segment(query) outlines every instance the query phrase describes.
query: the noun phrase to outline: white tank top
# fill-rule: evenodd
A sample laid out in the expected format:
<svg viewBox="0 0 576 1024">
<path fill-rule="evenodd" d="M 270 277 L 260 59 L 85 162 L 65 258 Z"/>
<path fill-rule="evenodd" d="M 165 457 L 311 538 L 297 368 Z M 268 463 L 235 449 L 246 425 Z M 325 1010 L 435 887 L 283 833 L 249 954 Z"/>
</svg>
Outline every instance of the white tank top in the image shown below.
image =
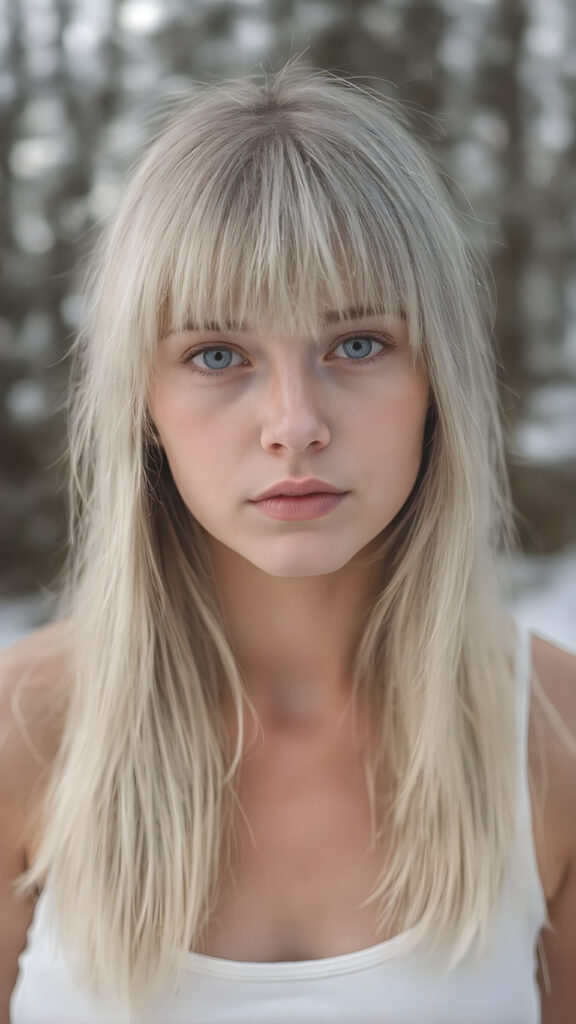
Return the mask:
<svg viewBox="0 0 576 1024">
<path fill-rule="evenodd" d="M 37 902 L 24 949 L 19 958 L 19 975 L 10 1002 L 10 1024 L 293 1024 L 297 1021 L 309 1024 L 509 1024 L 540 1024 L 540 999 L 536 978 L 538 937 L 547 913 L 534 852 L 527 770 L 527 733 L 530 685 L 530 638 L 527 631 L 519 628 L 516 677 L 517 713 L 521 765 L 518 798 L 519 824 L 511 864 L 482 959 L 469 956 L 450 972 L 442 958 L 419 951 L 405 952 L 409 931 L 358 952 L 308 961 L 278 962 L 240 962 L 183 951 L 177 953 L 186 966 L 185 980 L 177 993 L 167 995 L 140 1017 L 109 1005 L 96 1005 L 74 981 L 51 927 L 48 890 L 42 892 Z"/>
</svg>

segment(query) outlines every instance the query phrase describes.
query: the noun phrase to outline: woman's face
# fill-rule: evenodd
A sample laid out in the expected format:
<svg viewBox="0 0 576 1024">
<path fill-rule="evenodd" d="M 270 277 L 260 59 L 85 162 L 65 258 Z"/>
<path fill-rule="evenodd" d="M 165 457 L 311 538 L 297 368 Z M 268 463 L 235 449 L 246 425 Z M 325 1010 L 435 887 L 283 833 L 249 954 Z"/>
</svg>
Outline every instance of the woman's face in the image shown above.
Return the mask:
<svg viewBox="0 0 576 1024">
<path fill-rule="evenodd" d="M 191 329 L 162 337 L 149 393 L 149 406 L 177 488 L 189 510 L 210 536 L 269 574 L 281 577 L 299 577 L 336 572 L 356 556 L 387 527 L 409 497 L 420 467 L 428 399 L 428 384 L 421 366 L 414 365 L 405 319 L 357 310 L 352 321 L 325 314 L 316 336 L 298 336 L 256 329 L 213 331 Z M 280 520 L 267 517 L 253 501 L 265 490 L 285 479 L 315 477 L 349 493 L 330 511 L 314 519 Z"/>
</svg>

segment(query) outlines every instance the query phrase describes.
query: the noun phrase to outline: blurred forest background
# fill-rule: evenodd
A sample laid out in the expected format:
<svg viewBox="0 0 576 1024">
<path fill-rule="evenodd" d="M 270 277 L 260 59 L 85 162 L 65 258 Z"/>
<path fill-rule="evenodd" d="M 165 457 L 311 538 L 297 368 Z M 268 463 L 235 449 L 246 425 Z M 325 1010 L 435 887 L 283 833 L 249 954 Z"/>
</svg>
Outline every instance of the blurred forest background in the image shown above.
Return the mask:
<svg viewBox="0 0 576 1024">
<path fill-rule="evenodd" d="M 63 404 L 69 371 L 66 353 L 83 314 L 81 263 L 107 217 L 113 212 L 129 168 L 157 125 L 158 112 L 193 79 L 210 81 L 263 67 L 272 71 L 299 52 L 306 64 L 352 76 L 410 105 L 417 128 L 439 156 L 460 209 L 487 246 L 499 299 L 495 335 L 501 369 L 502 404 L 506 415 L 510 469 L 523 552 L 512 573 L 517 601 L 529 617 L 530 595 L 545 591 L 549 598 L 531 623 L 576 648 L 576 3 L 572 0 L 0 0 L 0 218 L 1 222 L 0 345 L 0 620 L 3 608 L 6 638 L 50 615 L 50 588 L 63 559 L 66 528 L 61 456 L 64 446 Z"/>
</svg>

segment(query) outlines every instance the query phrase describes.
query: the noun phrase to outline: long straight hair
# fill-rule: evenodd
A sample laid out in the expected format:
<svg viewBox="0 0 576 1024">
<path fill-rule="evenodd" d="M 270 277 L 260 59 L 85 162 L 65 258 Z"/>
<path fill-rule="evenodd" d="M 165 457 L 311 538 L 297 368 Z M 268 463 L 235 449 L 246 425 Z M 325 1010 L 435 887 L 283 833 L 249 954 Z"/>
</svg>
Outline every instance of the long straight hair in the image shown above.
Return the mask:
<svg viewBox="0 0 576 1024">
<path fill-rule="evenodd" d="M 315 332 L 322 302 L 340 311 L 358 305 L 404 315 L 414 355 L 426 369 L 431 393 L 421 472 L 410 498 L 379 541 L 382 589 L 368 612 L 354 665 L 354 693 L 370 711 L 369 775 L 377 801 L 376 837 L 387 836 L 381 876 L 371 898 L 378 903 L 380 923 L 410 931 L 413 944 L 446 945 L 453 964 L 482 941 L 503 881 L 515 828 L 516 742 L 514 736 L 512 630 L 503 610 L 495 566 L 509 526 L 509 506 L 491 348 L 490 288 L 483 259 L 475 255 L 441 174 L 397 105 L 356 84 L 290 64 L 280 72 L 190 89 L 140 162 L 95 255 L 87 285 L 90 298 L 87 320 L 75 343 L 70 425 L 70 554 L 60 608 L 71 621 L 73 685 L 62 739 L 43 806 L 43 836 L 36 860 L 18 882 L 19 892 L 29 892 L 46 876 L 53 913 L 72 967 L 89 989 L 138 1007 L 180 980 L 177 951 L 198 947 L 219 890 L 234 811 L 246 689 L 217 599 L 204 534 L 176 490 L 148 411 L 147 396 L 159 337 L 171 328 L 245 322 L 297 332 Z M 222 701 L 235 708 L 238 742 L 229 744 L 222 725 Z"/>
</svg>

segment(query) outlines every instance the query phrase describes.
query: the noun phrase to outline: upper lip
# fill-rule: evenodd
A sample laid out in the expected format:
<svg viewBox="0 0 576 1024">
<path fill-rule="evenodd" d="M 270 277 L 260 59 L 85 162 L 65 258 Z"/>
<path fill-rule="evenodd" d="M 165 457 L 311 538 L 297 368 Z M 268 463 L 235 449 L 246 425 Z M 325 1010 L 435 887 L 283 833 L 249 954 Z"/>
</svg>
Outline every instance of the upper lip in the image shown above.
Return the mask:
<svg viewBox="0 0 576 1024">
<path fill-rule="evenodd" d="M 274 485 L 257 496 L 253 501 L 260 501 L 275 496 L 300 496 L 315 493 L 345 493 L 344 491 L 325 481 L 314 478 L 307 478 L 303 480 L 286 479 Z"/>
</svg>

